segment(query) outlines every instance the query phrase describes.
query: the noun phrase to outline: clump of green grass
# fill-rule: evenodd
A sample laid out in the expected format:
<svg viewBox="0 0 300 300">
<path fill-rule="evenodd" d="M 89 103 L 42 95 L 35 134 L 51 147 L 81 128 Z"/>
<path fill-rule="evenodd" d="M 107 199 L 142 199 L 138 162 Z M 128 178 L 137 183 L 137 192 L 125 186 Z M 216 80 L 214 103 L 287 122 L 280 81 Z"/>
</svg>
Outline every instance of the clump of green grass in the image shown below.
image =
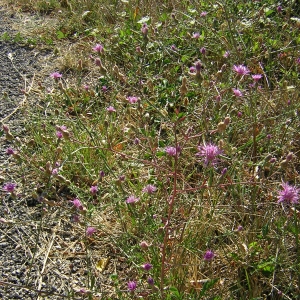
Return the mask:
<svg viewBox="0 0 300 300">
<path fill-rule="evenodd" d="M 118 299 L 133 299 L 140 296 L 150 299 L 255 299 L 283 297 L 294 300 L 299 293 L 299 255 L 298 192 L 299 168 L 298 118 L 299 42 L 297 24 L 291 16 L 291 6 L 279 8 L 271 1 L 265 3 L 251 2 L 193 4 L 189 2 L 171 5 L 167 2 L 157 12 L 147 3 L 115 2 L 118 13 L 109 4 L 84 2 L 83 9 L 89 12 L 80 25 L 71 19 L 69 24 L 83 40 L 93 32 L 93 41 L 87 40 L 80 57 L 71 68 L 63 68 L 54 74 L 50 90 L 41 83 L 40 88 L 43 101 L 30 112 L 30 121 L 27 126 L 30 142 L 19 148 L 20 157 L 36 178 L 36 198 L 56 199 L 63 188 L 73 202 L 72 214 L 76 224 L 104 233 L 110 231 L 113 237 L 109 242 L 126 259 L 128 275 L 124 271 L 111 274 L 111 284 Z M 86 287 L 91 295 L 100 291 L 94 283 L 94 270 L 100 266 L 90 263 Z M 103 223 L 94 218 L 108 211 L 113 217 L 114 223 Z M 107 243 L 107 235 L 90 232 L 87 236 L 94 236 L 95 243 Z M 76 15 L 81 14 L 75 1 L 66 1 L 68 10 Z M 106 22 L 105 38 L 96 30 L 101 22 Z M 107 10 L 114 16 L 110 23 L 107 19 Z M 105 9 L 102 18 L 98 15 L 100 6 Z M 282 181 L 289 183 L 280 194 Z M 86 243 L 87 251 L 94 245 Z M 42 201 L 41 208 L 50 205 Z"/>
</svg>

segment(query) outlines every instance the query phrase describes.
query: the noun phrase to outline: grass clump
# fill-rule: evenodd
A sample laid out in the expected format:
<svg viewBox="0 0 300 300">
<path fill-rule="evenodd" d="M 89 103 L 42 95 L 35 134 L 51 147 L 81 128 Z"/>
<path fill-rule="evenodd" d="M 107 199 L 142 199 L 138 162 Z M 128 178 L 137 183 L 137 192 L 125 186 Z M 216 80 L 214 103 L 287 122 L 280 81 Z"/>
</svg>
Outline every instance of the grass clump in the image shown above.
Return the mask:
<svg viewBox="0 0 300 300">
<path fill-rule="evenodd" d="M 166 1 L 157 9 L 147 2 L 116 1 L 112 4 L 95 1 L 82 1 L 80 8 L 76 1 L 70 0 L 46 4 L 74 17 L 64 21 L 59 30 L 68 36 L 75 33 L 83 46 L 78 58 L 78 51 L 69 58 L 73 62 L 53 71 L 50 87 L 40 82 L 40 104 L 29 111 L 27 129 L 30 139 L 18 147 L 19 160 L 30 172 L 34 197 L 41 209 L 59 204 L 59 210 L 73 221 L 69 226 L 82 234 L 77 236 L 85 245 L 87 278 L 83 293 L 91 296 L 100 294 L 108 299 L 227 299 L 296 299 L 299 294 L 300 277 L 299 262 L 299 150 L 298 135 L 299 117 L 299 21 L 295 16 L 292 1 L 278 7 L 273 1 L 257 2 L 235 2 L 175 3 Z M 96 279 L 112 262 L 125 265 L 111 273 L 109 281 L 111 297 Z M 92 253 L 100 244 L 107 256 L 95 263 Z M 27 3 L 34 9 L 45 2 L 31 2 Z M 83 16 L 77 23 L 73 20 L 79 15 Z"/>
</svg>

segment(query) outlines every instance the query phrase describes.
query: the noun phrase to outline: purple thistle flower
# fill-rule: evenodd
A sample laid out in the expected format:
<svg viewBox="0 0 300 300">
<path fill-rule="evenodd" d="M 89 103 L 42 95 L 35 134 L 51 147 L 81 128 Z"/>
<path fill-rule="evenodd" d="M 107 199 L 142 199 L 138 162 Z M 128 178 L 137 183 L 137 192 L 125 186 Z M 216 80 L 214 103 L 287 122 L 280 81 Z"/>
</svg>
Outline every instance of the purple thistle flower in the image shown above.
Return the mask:
<svg viewBox="0 0 300 300">
<path fill-rule="evenodd" d="M 7 133 L 10 131 L 9 126 L 7 125 L 3 125 L 2 127 L 4 132 Z"/>
<path fill-rule="evenodd" d="M 145 22 L 142 26 L 141 31 L 144 36 L 147 36 L 148 32 L 148 27 L 146 23 Z"/>
<path fill-rule="evenodd" d="M 89 237 L 93 235 L 97 230 L 96 228 L 92 227 L 87 227 L 86 231 L 86 235 Z"/>
<path fill-rule="evenodd" d="M 95 61 L 95 65 L 97 66 L 101 66 L 99 67 L 103 66 L 102 63 L 101 59 L 100 58 L 96 58 Z"/>
<path fill-rule="evenodd" d="M 63 136 L 62 132 L 60 131 L 56 131 L 56 135 L 58 139 L 61 139 Z"/>
<path fill-rule="evenodd" d="M 134 104 L 138 102 L 139 100 L 139 98 L 134 96 L 129 96 L 128 98 L 127 96 L 127 101 L 128 99 L 129 103 Z"/>
<path fill-rule="evenodd" d="M 56 168 L 54 168 L 51 173 L 53 175 L 51 176 L 56 176 L 58 174 L 59 170 Z"/>
<path fill-rule="evenodd" d="M 51 73 L 50 76 L 51 77 L 56 80 L 57 80 L 62 77 L 62 74 L 61 74 L 57 72 L 53 72 L 55 73 Z"/>
<path fill-rule="evenodd" d="M 153 185 L 149 184 L 143 188 L 142 192 L 146 193 L 151 194 L 155 193 L 157 190 L 157 188 Z"/>
<path fill-rule="evenodd" d="M 197 67 L 193 66 L 189 68 L 190 73 L 195 73 L 196 72 L 196 68 Z"/>
<path fill-rule="evenodd" d="M 225 51 L 225 53 L 223 55 L 224 58 L 228 58 L 230 55 L 230 51 Z"/>
<path fill-rule="evenodd" d="M 296 62 L 299 66 L 300 64 L 300 58 L 299 56 L 296 60 Z"/>
<path fill-rule="evenodd" d="M 238 97 L 242 97 L 243 95 L 243 93 L 238 89 L 233 88 L 232 90 L 235 96 Z"/>
<path fill-rule="evenodd" d="M 284 202 L 292 204 L 297 204 L 299 199 L 299 189 L 295 188 L 297 187 L 292 186 L 287 183 L 282 182 L 281 187 L 282 185 L 283 190 L 279 190 L 277 198 L 278 198 L 278 203 L 284 203 Z"/>
<path fill-rule="evenodd" d="M 200 13 L 200 17 L 204 17 L 208 14 L 206 13 L 208 12 L 204 11 Z"/>
<path fill-rule="evenodd" d="M 221 170 L 221 175 L 225 175 L 227 172 L 227 168 L 223 168 L 222 172 Z"/>
<path fill-rule="evenodd" d="M 175 147 L 169 146 L 165 148 L 165 152 L 170 156 L 171 156 L 175 157 L 177 154 L 177 149 Z"/>
<path fill-rule="evenodd" d="M 98 186 L 91 186 L 90 189 L 91 194 L 95 195 L 98 191 Z"/>
<path fill-rule="evenodd" d="M 215 255 L 213 251 L 211 250 L 207 250 L 203 258 L 204 260 L 209 261 L 213 259 Z"/>
<path fill-rule="evenodd" d="M 111 113 L 114 112 L 116 112 L 116 109 L 112 106 L 110 106 L 106 108 L 107 111 Z"/>
<path fill-rule="evenodd" d="M 129 281 L 127 284 L 129 290 L 132 292 L 137 288 L 137 283 L 134 281 Z"/>
<path fill-rule="evenodd" d="M 119 181 L 122 182 L 125 180 L 125 175 L 120 175 L 119 177 Z"/>
<path fill-rule="evenodd" d="M 237 228 L 237 232 L 238 230 L 239 232 L 243 230 L 243 226 L 239 225 Z"/>
<path fill-rule="evenodd" d="M 138 202 L 139 200 L 139 198 L 138 198 L 133 195 L 129 196 L 126 200 L 127 205 L 128 204 L 132 204 Z"/>
<path fill-rule="evenodd" d="M 6 153 L 7 155 L 11 155 L 15 154 L 15 151 L 11 148 L 10 147 L 6 149 Z"/>
<path fill-rule="evenodd" d="M 217 158 L 223 151 L 217 146 L 211 143 L 208 143 L 210 144 L 199 146 L 198 145 L 198 150 L 201 151 L 197 153 L 196 156 L 199 156 L 203 158 L 204 160 L 204 164 L 205 166 L 210 165 L 208 164 L 214 165 L 218 162 L 218 158 Z"/>
<path fill-rule="evenodd" d="M 3 189 L 2 187 L 3 191 L 5 191 L 10 193 L 14 192 L 16 185 L 17 184 L 11 183 L 6 183 L 5 185 L 4 183 Z"/>
<path fill-rule="evenodd" d="M 202 65 L 200 61 L 197 61 L 195 64 L 196 72 L 199 73 L 200 73 L 201 69 L 202 69 Z"/>
<path fill-rule="evenodd" d="M 171 49 L 174 51 L 178 50 L 177 49 L 175 45 L 173 45 L 175 44 L 171 45 Z"/>
<path fill-rule="evenodd" d="M 105 175 L 105 173 L 102 169 L 99 173 L 99 175 L 102 179 Z"/>
<path fill-rule="evenodd" d="M 256 82 L 260 80 L 263 76 L 260 74 L 254 74 L 256 75 L 252 75 L 253 80 Z"/>
<path fill-rule="evenodd" d="M 152 277 L 148 277 L 147 281 L 149 285 L 154 285 L 154 279 Z"/>
<path fill-rule="evenodd" d="M 194 33 L 193 32 L 192 38 L 197 39 L 200 37 L 200 33 L 198 32 Z"/>
<path fill-rule="evenodd" d="M 101 90 L 104 92 L 107 92 L 108 89 L 107 86 L 102 86 Z"/>
<path fill-rule="evenodd" d="M 97 52 L 103 54 L 104 52 L 104 47 L 100 44 L 96 44 L 92 49 Z"/>
<path fill-rule="evenodd" d="M 83 206 L 80 200 L 76 198 L 74 199 L 71 201 L 70 201 L 74 206 L 75 207 L 80 210 L 83 210 Z"/>
<path fill-rule="evenodd" d="M 207 54 L 206 53 L 206 49 L 207 48 L 204 47 L 200 48 L 200 53 L 203 55 Z"/>
<path fill-rule="evenodd" d="M 242 65 L 235 65 L 234 64 L 233 69 L 237 74 L 241 76 L 247 75 L 251 72 L 250 71 L 246 66 Z"/>
<path fill-rule="evenodd" d="M 150 271 L 148 270 L 152 269 L 153 265 L 152 267 L 152 264 L 148 263 L 146 263 L 142 265 L 142 268 L 147 271 Z"/>
</svg>

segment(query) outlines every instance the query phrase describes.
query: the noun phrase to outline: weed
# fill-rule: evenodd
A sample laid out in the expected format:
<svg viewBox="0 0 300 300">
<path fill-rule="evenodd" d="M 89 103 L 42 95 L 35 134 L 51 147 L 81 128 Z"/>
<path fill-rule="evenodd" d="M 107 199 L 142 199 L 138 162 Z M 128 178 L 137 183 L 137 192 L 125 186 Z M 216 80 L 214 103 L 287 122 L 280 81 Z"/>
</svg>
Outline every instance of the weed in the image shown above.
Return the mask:
<svg viewBox="0 0 300 300">
<path fill-rule="evenodd" d="M 42 212 L 63 196 L 73 199 L 59 206 L 73 222 L 68 224 L 85 244 L 87 283 L 81 290 L 81 294 L 109 299 L 108 290 L 119 299 L 249 299 L 276 299 L 280 296 L 295 300 L 299 294 L 300 279 L 299 260 L 299 145 L 299 95 L 297 91 L 299 75 L 299 41 L 289 5 L 277 7 L 272 1 L 258 2 L 206 2 L 202 3 L 165 1 L 160 5 L 130 1 L 80 1 L 63 1 L 30 1 L 32 8 L 46 14 L 61 9 L 60 16 L 65 16 L 52 40 L 77 40 L 76 49 L 51 75 L 52 80 L 50 89 L 40 83 L 41 103 L 30 110 L 27 132 L 30 140 L 18 149 L 19 158 L 28 170 L 28 176 L 34 177 L 35 194 Z M 110 278 L 105 289 L 96 278 L 109 269 Z M 91 253 L 100 246 L 107 257 L 96 262 Z M 7 184 L 3 189 L 9 192 Z"/>
</svg>

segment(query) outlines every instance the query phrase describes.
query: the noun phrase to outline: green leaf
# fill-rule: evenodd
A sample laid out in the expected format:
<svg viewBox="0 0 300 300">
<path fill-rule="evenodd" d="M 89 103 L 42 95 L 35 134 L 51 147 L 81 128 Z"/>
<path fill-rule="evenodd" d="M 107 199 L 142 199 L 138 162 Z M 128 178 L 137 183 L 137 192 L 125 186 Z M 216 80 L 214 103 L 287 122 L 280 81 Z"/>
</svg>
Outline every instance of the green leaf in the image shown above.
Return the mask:
<svg viewBox="0 0 300 300">
<path fill-rule="evenodd" d="M 62 39 L 65 38 L 65 34 L 61 31 L 57 31 L 56 34 L 58 39 Z"/>
<path fill-rule="evenodd" d="M 182 298 L 179 292 L 176 287 L 170 287 L 169 290 L 171 293 L 172 298 L 170 299 L 182 299 Z"/>
<path fill-rule="evenodd" d="M 266 7 L 265 12 L 266 17 L 267 17 L 273 13 L 274 11 L 274 10 L 267 8 Z"/>
<path fill-rule="evenodd" d="M 10 35 L 6 32 L 4 32 L 1 36 L 1 40 L 3 41 L 7 41 L 10 40 Z"/>
<path fill-rule="evenodd" d="M 269 275 L 273 274 L 274 270 L 275 270 L 275 266 L 273 261 L 271 260 L 267 260 L 269 261 L 265 261 L 257 265 L 257 269 L 264 273 L 266 276 Z"/>
<path fill-rule="evenodd" d="M 16 34 L 14 38 L 14 42 L 17 43 L 22 41 L 23 39 L 20 32 Z"/>
<path fill-rule="evenodd" d="M 215 285 L 215 284 L 219 279 L 217 278 L 212 280 L 211 280 L 204 283 L 203 287 L 200 293 L 200 297 L 204 296 L 207 291 Z"/>
</svg>

